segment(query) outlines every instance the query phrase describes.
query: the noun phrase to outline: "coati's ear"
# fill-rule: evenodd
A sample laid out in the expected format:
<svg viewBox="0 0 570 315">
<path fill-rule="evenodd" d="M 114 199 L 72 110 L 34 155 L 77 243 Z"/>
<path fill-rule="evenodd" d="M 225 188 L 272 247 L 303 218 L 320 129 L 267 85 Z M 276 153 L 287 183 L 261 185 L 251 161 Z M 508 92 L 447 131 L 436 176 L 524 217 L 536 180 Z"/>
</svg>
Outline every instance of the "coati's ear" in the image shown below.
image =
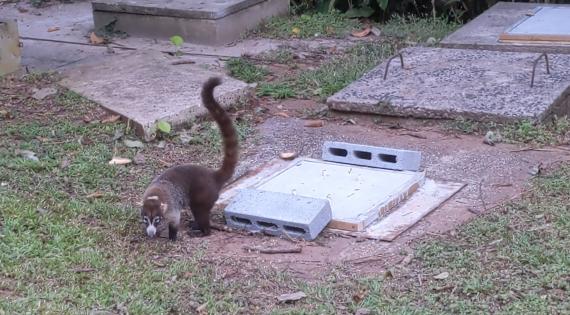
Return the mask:
<svg viewBox="0 0 570 315">
<path fill-rule="evenodd" d="M 160 208 L 162 212 L 166 212 L 167 208 L 167 204 L 165 203 L 161 203 L 160 206 Z"/>
</svg>

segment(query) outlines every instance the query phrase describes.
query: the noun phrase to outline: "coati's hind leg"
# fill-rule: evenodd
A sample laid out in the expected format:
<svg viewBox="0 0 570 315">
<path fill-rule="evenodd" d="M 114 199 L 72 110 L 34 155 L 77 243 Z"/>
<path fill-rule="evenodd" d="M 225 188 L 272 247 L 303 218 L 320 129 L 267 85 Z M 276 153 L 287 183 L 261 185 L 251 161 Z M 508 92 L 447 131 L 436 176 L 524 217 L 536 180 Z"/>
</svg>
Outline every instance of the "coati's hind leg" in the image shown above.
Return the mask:
<svg viewBox="0 0 570 315">
<path fill-rule="evenodd" d="M 211 234 L 210 223 L 210 212 L 215 202 L 210 202 L 212 203 L 207 203 L 191 204 L 191 211 L 194 217 L 194 221 L 191 227 L 194 230 L 200 230 L 203 236 L 207 236 Z"/>
</svg>

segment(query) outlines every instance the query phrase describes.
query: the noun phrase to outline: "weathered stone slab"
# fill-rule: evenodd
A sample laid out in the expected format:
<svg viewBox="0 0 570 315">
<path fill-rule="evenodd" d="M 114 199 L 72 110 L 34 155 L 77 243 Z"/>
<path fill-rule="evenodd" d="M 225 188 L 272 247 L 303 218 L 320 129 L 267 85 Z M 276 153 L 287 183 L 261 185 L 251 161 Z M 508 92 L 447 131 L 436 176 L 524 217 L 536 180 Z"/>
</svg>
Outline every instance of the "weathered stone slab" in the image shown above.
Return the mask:
<svg viewBox="0 0 570 315">
<path fill-rule="evenodd" d="M 212 1 L 196 0 L 172 0 L 168 1 L 154 0 L 131 1 L 125 0 L 98 0 L 92 3 L 95 27 L 100 28 L 114 22 L 114 29 L 126 32 L 131 35 L 147 37 L 168 38 L 174 35 L 182 36 L 185 40 L 193 43 L 217 45 L 224 44 L 239 39 L 244 32 L 256 26 L 263 20 L 276 15 L 284 15 L 288 13 L 289 5 L 289 0 L 216 0 Z"/>
<path fill-rule="evenodd" d="M 206 69 L 196 65 L 172 65 L 176 59 L 159 52 L 147 51 L 128 54 L 122 54 L 110 57 L 95 59 L 88 63 L 80 64 L 65 71 L 61 84 L 70 89 L 98 103 L 107 109 L 117 113 L 132 121 L 137 126 L 137 131 L 147 139 L 152 139 L 156 122 L 163 119 L 175 126 L 186 123 L 196 116 L 208 113 L 201 103 L 200 93 L 202 84 L 211 76 L 222 76 L 223 84 L 215 89 L 216 97 L 225 108 L 249 97 L 250 88 L 247 84 L 224 75 L 220 72 Z"/>
<path fill-rule="evenodd" d="M 537 3 L 522 3 L 498 2 L 498 3 L 456 31 L 445 38 L 439 43 L 441 47 L 450 48 L 496 50 L 501 51 L 563 53 L 570 54 L 570 45 L 564 43 L 546 42 L 541 43 L 531 42 L 499 42 L 499 36 L 518 22 L 525 18 L 528 13 L 534 12 L 537 8 L 553 6 L 560 7 L 570 7 L 570 5 Z"/>
<path fill-rule="evenodd" d="M 327 100 L 329 107 L 337 110 L 398 116 L 409 116 L 421 118 L 455 118 L 460 117 L 483 121 L 491 121 L 542 120 L 551 114 L 568 115 L 570 104 L 570 55 L 549 55 L 550 74 L 546 73 L 544 59 L 540 60 L 536 69 L 534 87 L 530 87 L 533 62 L 541 54 L 415 47 L 402 50 L 405 67 L 402 69 L 398 60 L 394 59 L 391 63 L 387 79 L 383 80 L 386 63 L 383 63 Z"/>
</svg>

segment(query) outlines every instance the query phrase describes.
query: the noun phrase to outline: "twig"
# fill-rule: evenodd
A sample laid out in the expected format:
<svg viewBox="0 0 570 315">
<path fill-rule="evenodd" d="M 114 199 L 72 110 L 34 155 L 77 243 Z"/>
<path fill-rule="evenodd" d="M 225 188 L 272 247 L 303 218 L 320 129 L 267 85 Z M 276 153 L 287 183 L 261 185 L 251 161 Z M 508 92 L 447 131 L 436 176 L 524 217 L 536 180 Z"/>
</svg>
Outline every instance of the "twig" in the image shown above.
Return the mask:
<svg viewBox="0 0 570 315">
<path fill-rule="evenodd" d="M 191 64 L 195 64 L 196 62 L 192 60 L 179 60 L 181 61 L 176 61 L 171 63 L 171 65 L 176 65 Z"/>
<path fill-rule="evenodd" d="M 293 247 L 277 248 L 266 248 L 258 246 L 244 246 L 243 249 L 247 251 L 253 251 L 264 254 L 273 254 L 294 253 L 301 253 L 302 251 L 302 247 L 298 246 Z"/>
<path fill-rule="evenodd" d="M 483 197 L 482 188 L 482 186 L 484 179 L 482 179 L 479 184 L 478 188 L 479 194 L 479 198 L 481 202 L 483 207 L 483 211 L 485 212 L 487 211 L 487 207 Z"/>
<path fill-rule="evenodd" d="M 401 133 L 398 135 L 405 135 L 421 139 L 427 139 L 427 137 L 419 134 L 411 133 Z"/>
<path fill-rule="evenodd" d="M 91 272 L 96 271 L 95 269 L 91 268 L 77 268 L 69 270 L 72 272 L 78 273 Z"/>
</svg>

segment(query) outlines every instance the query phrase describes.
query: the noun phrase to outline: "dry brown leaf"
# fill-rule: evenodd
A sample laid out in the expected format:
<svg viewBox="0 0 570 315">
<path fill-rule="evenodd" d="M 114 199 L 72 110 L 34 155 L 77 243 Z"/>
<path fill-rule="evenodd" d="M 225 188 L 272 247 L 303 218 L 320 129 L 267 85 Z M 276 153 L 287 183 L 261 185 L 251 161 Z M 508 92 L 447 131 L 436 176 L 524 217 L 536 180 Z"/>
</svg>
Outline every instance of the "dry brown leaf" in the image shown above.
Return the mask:
<svg viewBox="0 0 570 315">
<path fill-rule="evenodd" d="M 276 116 L 285 117 L 283 118 L 288 118 L 291 116 L 287 113 L 282 111 L 280 112 L 278 112 L 274 115 Z"/>
<path fill-rule="evenodd" d="M 49 27 L 47 30 L 47 32 L 54 32 L 60 30 L 60 28 L 58 27 Z"/>
<path fill-rule="evenodd" d="M 95 32 L 91 32 L 90 37 L 90 43 L 95 45 L 99 45 L 104 43 L 105 41 L 105 39 L 96 35 Z"/>
<path fill-rule="evenodd" d="M 283 294 L 278 297 L 277 298 L 279 302 L 283 303 L 287 303 L 297 301 L 306 297 L 307 296 L 304 292 L 300 291 L 292 293 L 284 294 Z"/>
<path fill-rule="evenodd" d="M 128 158 L 114 157 L 109 162 L 110 165 L 123 165 L 130 164 L 132 161 L 129 159 Z"/>
<path fill-rule="evenodd" d="M 368 36 L 371 32 L 371 28 L 372 27 L 368 26 L 366 28 L 360 31 L 353 31 L 351 34 L 352 36 L 360 38 Z"/>
<path fill-rule="evenodd" d="M 279 156 L 280 156 L 281 159 L 287 160 L 291 160 L 298 156 L 296 152 L 281 152 Z"/>
<path fill-rule="evenodd" d="M 443 280 L 448 278 L 449 277 L 449 273 L 447 272 L 443 272 L 439 274 L 434 276 L 433 278 L 437 280 Z"/>
<path fill-rule="evenodd" d="M 119 120 L 121 116 L 119 115 L 111 115 L 109 116 L 108 116 L 101 121 L 103 123 L 111 123 L 115 122 Z"/>
<path fill-rule="evenodd" d="M 353 300 L 355 303 L 359 303 L 363 301 L 366 297 L 368 292 L 367 291 L 366 289 L 362 288 L 357 293 L 353 295 Z"/>
<path fill-rule="evenodd" d="M 95 198 L 99 198 L 103 196 L 104 194 L 101 192 L 97 191 L 97 192 L 92 193 L 86 196 L 86 198 L 91 199 Z"/>
<path fill-rule="evenodd" d="M 306 120 L 304 124 L 305 127 L 320 127 L 324 126 L 324 121 L 322 120 Z"/>
</svg>

